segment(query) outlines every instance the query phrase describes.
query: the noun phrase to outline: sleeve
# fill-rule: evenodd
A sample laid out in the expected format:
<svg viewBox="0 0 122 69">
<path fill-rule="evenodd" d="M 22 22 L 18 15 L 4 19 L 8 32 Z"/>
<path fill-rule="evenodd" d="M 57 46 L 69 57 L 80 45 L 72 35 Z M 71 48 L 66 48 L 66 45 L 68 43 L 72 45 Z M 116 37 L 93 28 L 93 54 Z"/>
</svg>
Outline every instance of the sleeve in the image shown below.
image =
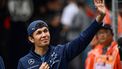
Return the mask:
<svg viewBox="0 0 122 69">
<path fill-rule="evenodd" d="M 66 44 L 64 50 L 66 52 L 64 52 L 67 59 L 69 62 L 71 60 L 78 55 L 85 49 L 92 39 L 97 32 L 101 27 L 103 23 L 99 23 L 101 24 L 97 23 L 96 19 L 88 28 L 81 33 L 80 32 L 80 36 L 74 40 Z"/>
<path fill-rule="evenodd" d="M 24 68 L 20 60 L 19 60 L 17 69 L 24 69 Z"/>
<path fill-rule="evenodd" d="M 85 69 L 85 62 L 88 56 L 88 53 L 92 50 L 92 46 L 89 44 L 81 54 L 81 59 L 82 57 L 81 61 L 82 65 L 81 65 L 83 69 Z"/>
<path fill-rule="evenodd" d="M 0 57 L 0 69 L 5 69 L 4 63 L 2 57 Z"/>
</svg>

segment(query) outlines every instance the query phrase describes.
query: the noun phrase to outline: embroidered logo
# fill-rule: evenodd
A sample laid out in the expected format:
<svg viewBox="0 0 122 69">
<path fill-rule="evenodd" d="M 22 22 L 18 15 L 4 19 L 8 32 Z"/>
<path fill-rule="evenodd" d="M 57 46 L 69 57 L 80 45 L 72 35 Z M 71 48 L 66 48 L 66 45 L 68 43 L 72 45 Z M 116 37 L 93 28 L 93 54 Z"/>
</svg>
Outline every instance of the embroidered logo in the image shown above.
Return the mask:
<svg viewBox="0 0 122 69">
<path fill-rule="evenodd" d="M 49 62 L 50 62 L 50 65 L 51 67 L 56 63 L 60 61 L 56 58 L 58 58 L 58 54 L 54 52 L 51 54 L 51 57 L 53 58 L 51 58 Z"/>
<path fill-rule="evenodd" d="M 32 30 L 35 30 L 35 28 L 32 28 Z"/>
<path fill-rule="evenodd" d="M 29 59 L 28 62 L 31 66 L 32 65 L 35 63 L 35 60 L 33 59 Z"/>
</svg>

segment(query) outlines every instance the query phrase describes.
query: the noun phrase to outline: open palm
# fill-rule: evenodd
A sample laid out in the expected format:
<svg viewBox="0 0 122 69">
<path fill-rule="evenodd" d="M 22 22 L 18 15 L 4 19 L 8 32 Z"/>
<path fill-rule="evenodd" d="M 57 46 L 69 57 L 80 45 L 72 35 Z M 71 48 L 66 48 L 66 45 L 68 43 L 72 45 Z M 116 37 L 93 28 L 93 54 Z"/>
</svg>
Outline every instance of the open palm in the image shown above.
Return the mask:
<svg viewBox="0 0 122 69">
<path fill-rule="evenodd" d="M 96 7 L 99 12 L 100 13 L 105 14 L 105 5 L 104 0 L 94 0 L 94 3 Z"/>
</svg>

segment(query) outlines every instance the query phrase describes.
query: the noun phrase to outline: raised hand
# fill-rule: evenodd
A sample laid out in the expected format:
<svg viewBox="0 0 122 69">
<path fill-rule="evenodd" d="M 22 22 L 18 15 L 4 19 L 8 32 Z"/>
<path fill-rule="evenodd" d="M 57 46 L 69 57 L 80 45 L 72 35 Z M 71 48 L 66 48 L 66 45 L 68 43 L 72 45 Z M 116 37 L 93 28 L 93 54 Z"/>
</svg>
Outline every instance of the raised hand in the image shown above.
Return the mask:
<svg viewBox="0 0 122 69">
<path fill-rule="evenodd" d="M 104 10 L 106 9 L 105 6 L 104 0 L 94 0 L 95 7 L 96 7 L 97 9 L 101 14 L 105 14 L 106 11 Z"/>
<path fill-rule="evenodd" d="M 102 22 L 104 17 L 106 13 L 106 10 L 104 0 L 94 0 L 95 7 L 96 7 L 99 13 L 100 14 L 96 17 L 96 21 L 99 23 L 101 23 Z"/>
<path fill-rule="evenodd" d="M 45 62 L 43 63 L 42 63 L 39 69 L 49 69 L 50 68 L 48 64 Z"/>
</svg>

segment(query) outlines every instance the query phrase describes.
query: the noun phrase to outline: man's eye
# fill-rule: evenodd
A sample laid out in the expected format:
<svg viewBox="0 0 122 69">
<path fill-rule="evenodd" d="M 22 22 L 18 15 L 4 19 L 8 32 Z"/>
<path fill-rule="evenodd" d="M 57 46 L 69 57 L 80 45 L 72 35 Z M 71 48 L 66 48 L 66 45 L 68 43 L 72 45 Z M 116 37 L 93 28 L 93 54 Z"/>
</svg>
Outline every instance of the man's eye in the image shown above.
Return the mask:
<svg viewBox="0 0 122 69">
<path fill-rule="evenodd" d="M 44 31 L 45 33 L 49 31 L 47 30 L 46 28 Z"/>
<path fill-rule="evenodd" d="M 43 32 L 39 31 L 38 30 L 37 34 L 41 34 Z"/>
</svg>

